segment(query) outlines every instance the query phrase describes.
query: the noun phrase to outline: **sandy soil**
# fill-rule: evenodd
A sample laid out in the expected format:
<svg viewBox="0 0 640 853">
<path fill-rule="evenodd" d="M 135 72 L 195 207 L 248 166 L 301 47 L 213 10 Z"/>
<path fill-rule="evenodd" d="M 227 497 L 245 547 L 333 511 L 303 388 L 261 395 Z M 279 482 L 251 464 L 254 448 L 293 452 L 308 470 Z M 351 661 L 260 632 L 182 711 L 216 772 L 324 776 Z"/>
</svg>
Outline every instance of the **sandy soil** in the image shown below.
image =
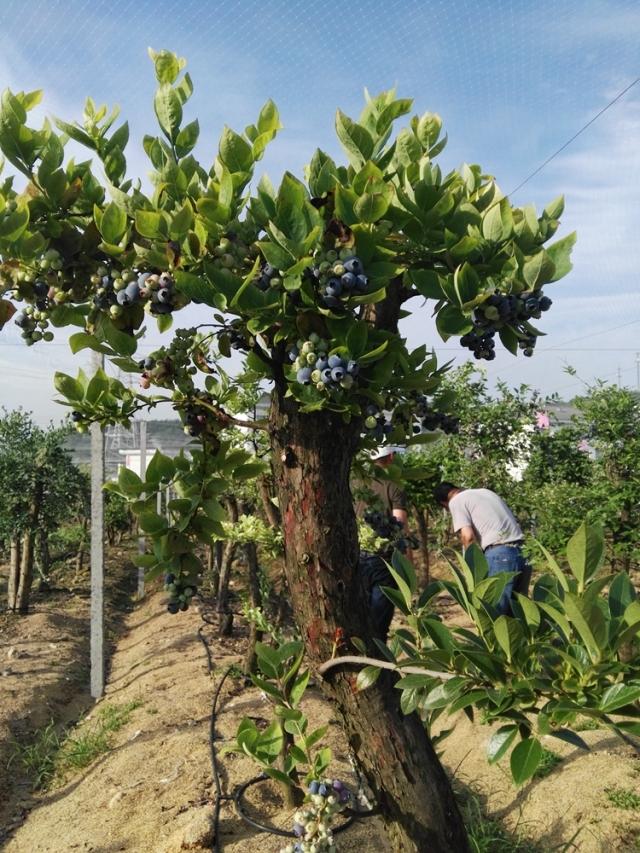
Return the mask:
<svg viewBox="0 0 640 853">
<path fill-rule="evenodd" d="M 27 819 L 11 833 L 3 848 L 8 853 L 62 853 L 67 851 L 176 853 L 181 850 L 210 850 L 212 838 L 213 784 L 207 738 L 213 689 L 230 663 L 240 662 L 245 642 L 240 628 L 236 637 L 221 640 L 209 625 L 204 630 L 214 654 L 214 675 L 208 675 L 205 651 L 197 633 L 202 621 L 194 609 L 175 618 L 165 612 L 162 594 L 150 594 L 128 617 L 114 655 L 106 695 L 96 707 L 140 702 L 126 726 L 115 734 L 112 749 L 47 793 L 26 799 L 21 807 Z M 472 725 L 460 714 L 455 731 L 443 744 L 443 760 L 459 787 L 473 790 L 490 815 L 500 818 L 513 833 L 536 840 L 540 851 L 569 850 L 597 853 L 640 850 L 640 812 L 618 809 L 607 798 L 607 789 L 622 788 L 640 794 L 640 762 L 634 752 L 599 730 L 582 732 L 594 750 L 586 754 L 550 737 L 545 745 L 564 758 L 550 774 L 515 791 L 503 766 L 489 767 L 483 754 L 491 729 Z M 17 679 L 12 689 L 20 693 L 23 713 L 42 704 L 43 689 L 49 701 L 67 702 L 69 715 L 83 694 L 55 666 L 43 646 L 53 641 L 38 634 L 43 628 L 34 615 L 32 635 L 23 638 L 35 657 L 19 659 L 20 664 L 43 670 L 32 674 L 36 680 Z M 258 690 L 228 678 L 221 692 L 216 730 L 218 749 L 233 737 L 239 720 L 246 715 L 258 721 L 270 718 L 269 706 Z M 278 852 L 285 841 L 271 835 L 261 834 L 239 818 L 231 802 L 222 803 L 219 842 L 223 853 Z M 336 774 L 352 779 L 344 739 L 327 703 L 316 688 L 310 690 L 305 709 L 315 726 L 328 721 L 330 742 L 336 758 Z M 378 819 L 359 822 L 339 836 L 341 851 L 387 851 Z M 264 784 L 252 789 L 246 800 L 258 818 L 289 828 L 290 818 L 280 807 L 277 792 Z M 244 756 L 228 755 L 221 759 L 221 784 L 226 793 L 256 774 L 253 764 Z M 58 644 L 77 660 L 86 660 L 86 650 L 68 618 L 59 628 Z M 46 656 L 46 666 L 38 662 L 37 653 Z"/>
</svg>

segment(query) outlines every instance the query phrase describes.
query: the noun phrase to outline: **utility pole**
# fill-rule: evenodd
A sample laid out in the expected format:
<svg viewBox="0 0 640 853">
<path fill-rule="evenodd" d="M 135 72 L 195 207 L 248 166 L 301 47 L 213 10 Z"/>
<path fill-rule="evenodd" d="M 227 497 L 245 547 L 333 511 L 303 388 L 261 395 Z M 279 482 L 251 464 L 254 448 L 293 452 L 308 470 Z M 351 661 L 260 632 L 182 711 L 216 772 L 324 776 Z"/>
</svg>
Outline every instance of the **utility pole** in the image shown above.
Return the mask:
<svg viewBox="0 0 640 853">
<path fill-rule="evenodd" d="M 144 481 L 146 477 L 147 432 L 147 423 L 144 419 L 139 422 L 139 442 L 140 464 L 140 478 Z M 143 598 L 145 593 L 144 572 L 144 566 L 138 566 L 138 582 L 137 591 L 138 599 Z M 144 535 L 139 535 L 138 542 L 138 552 L 144 555 L 146 548 L 146 541 Z"/>
<path fill-rule="evenodd" d="M 104 433 L 99 423 L 93 423 L 90 428 L 91 442 L 91 590 L 90 617 L 90 692 L 94 699 L 100 698 L 104 691 L 104 518 L 103 491 L 105 472 Z M 94 370 L 104 369 L 104 356 L 99 353 L 93 353 L 92 364 Z"/>
</svg>

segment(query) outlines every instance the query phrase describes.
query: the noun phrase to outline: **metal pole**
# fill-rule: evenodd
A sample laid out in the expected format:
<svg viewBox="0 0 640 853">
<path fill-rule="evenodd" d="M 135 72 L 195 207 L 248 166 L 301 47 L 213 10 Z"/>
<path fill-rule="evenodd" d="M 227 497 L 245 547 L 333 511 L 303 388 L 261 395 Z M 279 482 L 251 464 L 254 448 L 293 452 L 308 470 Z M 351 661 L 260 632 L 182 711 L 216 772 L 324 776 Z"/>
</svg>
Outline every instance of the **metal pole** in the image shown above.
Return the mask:
<svg viewBox="0 0 640 853">
<path fill-rule="evenodd" d="M 147 422 L 143 420 L 139 422 L 140 477 L 144 481 L 146 478 L 146 463 L 147 441 Z M 145 593 L 144 572 L 144 567 L 140 566 L 138 569 L 138 584 L 137 593 L 139 599 L 143 598 Z M 143 555 L 146 549 L 146 543 L 144 535 L 140 535 L 138 539 L 138 552 Z"/>
<path fill-rule="evenodd" d="M 90 692 L 94 699 L 101 697 L 104 691 L 104 526 L 103 491 L 105 475 L 104 434 L 99 423 L 93 423 L 90 430 L 91 438 L 91 590 L 90 617 Z M 94 370 L 104 369 L 104 355 L 93 352 L 92 363 Z"/>
</svg>

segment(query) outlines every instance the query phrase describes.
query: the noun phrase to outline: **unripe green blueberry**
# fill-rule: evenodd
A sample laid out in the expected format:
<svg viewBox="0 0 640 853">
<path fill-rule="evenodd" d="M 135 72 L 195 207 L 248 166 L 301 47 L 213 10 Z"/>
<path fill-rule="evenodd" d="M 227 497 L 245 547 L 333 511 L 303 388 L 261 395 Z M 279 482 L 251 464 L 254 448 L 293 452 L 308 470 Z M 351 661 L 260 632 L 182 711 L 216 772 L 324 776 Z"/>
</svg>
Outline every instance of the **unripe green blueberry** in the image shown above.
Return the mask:
<svg viewBox="0 0 640 853">
<path fill-rule="evenodd" d="M 317 358 L 315 352 L 309 352 L 306 356 L 306 364 L 309 366 L 314 366 L 316 362 Z"/>
<path fill-rule="evenodd" d="M 271 278 L 269 283 L 272 288 L 276 289 L 282 286 L 282 279 L 276 276 L 275 276 Z"/>
<path fill-rule="evenodd" d="M 232 246 L 231 241 L 227 238 L 222 238 L 219 244 L 222 254 L 228 253 Z"/>
<path fill-rule="evenodd" d="M 232 268 L 235 264 L 235 259 L 232 254 L 227 253 L 222 256 L 221 260 L 223 265 L 228 268 Z"/>
<path fill-rule="evenodd" d="M 353 250 L 346 248 L 342 248 L 339 253 L 339 257 L 341 260 L 345 260 L 352 256 L 353 252 Z"/>
<path fill-rule="evenodd" d="M 330 250 L 326 252 L 325 257 L 328 262 L 333 263 L 337 260 L 338 256 L 337 252 L 334 250 Z"/>
<path fill-rule="evenodd" d="M 90 278 L 90 283 L 95 286 L 101 283 L 101 277 L 96 274 L 92 274 Z"/>
<path fill-rule="evenodd" d="M 114 291 L 118 292 L 126 288 L 127 284 L 123 278 L 116 278 L 113 283 Z"/>
<path fill-rule="evenodd" d="M 314 347 L 312 343 L 309 341 L 305 341 L 302 345 L 301 350 L 300 350 L 302 355 L 306 355 L 314 351 Z"/>
<path fill-rule="evenodd" d="M 121 306 L 117 305 L 113 305 L 109 307 L 109 312 L 112 318 L 117 318 L 123 314 L 123 310 Z"/>
<path fill-rule="evenodd" d="M 341 387 L 345 389 L 345 390 L 349 390 L 353 386 L 354 382 L 354 378 L 350 374 L 346 374 L 340 382 Z"/>
<path fill-rule="evenodd" d="M 49 248 L 44 254 L 44 258 L 51 261 L 59 259 L 59 252 L 53 248 Z"/>
<path fill-rule="evenodd" d="M 323 382 L 319 382 L 317 383 L 316 384 L 316 389 L 320 391 L 325 391 L 326 389 L 326 387 L 324 383 Z"/>
<path fill-rule="evenodd" d="M 336 263 L 333 267 L 333 272 L 334 272 L 336 276 L 341 276 L 345 273 L 345 269 L 344 265 L 340 263 Z"/>
<path fill-rule="evenodd" d="M 59 271 L 61 270 L 63 265 L 61 260 L 59 259 L 55 259 L 51 261 L 51 269 L 55 271 Z"/>
<path fill-rule="evenodd" d="M 108 275 L 108 269 L 105 265 L 101 265 L 97 268 L 96 272 L 98 276 L 102 277 L 106 275 Z"/>
<path fill-rule="evenodd" d="M 375 417 L 373 416 L 368 416 L 365 420 L 365 427 L 368 429 L 374 429 L 377 425 L 377 421 Z"/>
<path fill-rule="evenodd" d="M 331 265 L 328 261 L 324 261 L 319 264 L 319 268 L 320 272 L 324 274 L 329 272 L 330 268 L 331 270 Z"/>
<path fill-rule="evenodd" d="M 39 263 L 39 269 L 43 271 L 50 269 L 51 265 L 51 261 L 45 258 L 43 258 Z"/>
<path fill-rule="evenodd" d="M 309 336 L 309 340 L 311 343 L 315 345 L 319 344 L 320 340 L 321 340 L 319 336 L 316 332 L 312 332 Z"/>
<path fill-rule="evenodd" d="M 54 335 L 53 333 L 49 331 L 50 332 L 45 332 L 43 336 L 43 340 L 47 342 L 50 342 L 54 340 Z"/>
<path fill-rule="evenodd" d="M 32 332 L 31 337 L 32 340 L 36 342 L 40 341 L 42 338 L 42 334 L 41 332 L 36 330 L 36 331 Z"/>
<path fill-rule="evenodd" d="M 317 384 L 321 382 L 322 375 L 320 370 L 314 370 L 311 375 L 311 381 Z"/>
</svg>

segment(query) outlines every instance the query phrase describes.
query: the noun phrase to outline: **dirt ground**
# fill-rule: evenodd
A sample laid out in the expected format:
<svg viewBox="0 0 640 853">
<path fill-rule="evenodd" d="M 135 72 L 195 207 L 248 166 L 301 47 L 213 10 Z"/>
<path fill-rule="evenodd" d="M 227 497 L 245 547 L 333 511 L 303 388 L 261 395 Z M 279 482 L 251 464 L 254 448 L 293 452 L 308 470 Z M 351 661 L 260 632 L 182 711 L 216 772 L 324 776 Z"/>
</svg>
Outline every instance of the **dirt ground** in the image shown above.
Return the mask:
<svg viewBox="0 0 640 853">
<path fill-rule="evenodd" d="M 165 612 L 160 592 L 141 601 L 126 618 L 112 659 L 106 695 L 79 726 L 90 726 L 99 707 L 139 703 L 125 726 L 115 734 L 111 750 L 45 794 L 29 794 L 24 779 L 4 805 L 7 834 L 2 849 L 10 853 L 64 853 L 68 851 L 172 853 L 183 850 L 211 850 L 214 783 L 207 740 L 213 689 L 230 663 L 240 662 L 244 648 L 243 633 L 222 641 L 208 625 L 203 632 L 212 646 L 214 675 L 208 675 L 205 649 L 197 634 L 202 621 L 194 608 L 175 617 Z M 640 796 L 640 761 L 634 752 L 599 730 L 581 733 L 594 750 L 586 754 L 550 737 L 545 745 L 563 758 L 545 779 L 535 779 L 516 792 L 503 766 L 489 767 L 483 754 L 491 729 L 470 724 L 462 714 L 453 733 L 443 744 L 443 760 L 459 787 L 471 789 L 482 801 L 488 814 L 500 819 L 512 833 L 535 840 L 540 851 L 575 850 L 593 853 L 640 850 L 640 811 L 618 809 L 607 799 L 607 789 L 626 789 Z M 3 622 L 0 670 L 12 669 L 2 680 L 1 737 L 16 736 L 20 719 L 24 730 L 44 724 L 51 714 L 69 720 L 90 706 L 80 685 L 86 682 L 86 599 L 79 599 L 60 615 L 38 608 L 17 640 Z M 233 737 L 239 720 L 245 716 L 264 721 L 270 717 L 269 704 L 257 689 L 228 678 L 220 695 L 216 731 L 217 749 Z M 219 842 L 223 853 L 278 852 L 286 841 L 257 831 L 239 818 L 231 802 L 222 803 Z M 335 774 L 350 781 L 353 777 L 340 728 L 317 688 L 311 688 L 304 707 L 314 727 L 328 721 L 330 742 L 336 759 Z M 377 818 L 359 822 L 338 836 L 340 851 L 383 853 L 388 849 Z M 263 783 L 249 790 L 247 806 L 256 817 L 289 828 L 291 818 L 279 808 L 277 794 Z M 257 774 L 253 764 L 245 756 L 226 755 L 220 760 L 222 789 L 226 792 Z M 10 647 L 29 655 L 8 658 Z"/>
</svg>

